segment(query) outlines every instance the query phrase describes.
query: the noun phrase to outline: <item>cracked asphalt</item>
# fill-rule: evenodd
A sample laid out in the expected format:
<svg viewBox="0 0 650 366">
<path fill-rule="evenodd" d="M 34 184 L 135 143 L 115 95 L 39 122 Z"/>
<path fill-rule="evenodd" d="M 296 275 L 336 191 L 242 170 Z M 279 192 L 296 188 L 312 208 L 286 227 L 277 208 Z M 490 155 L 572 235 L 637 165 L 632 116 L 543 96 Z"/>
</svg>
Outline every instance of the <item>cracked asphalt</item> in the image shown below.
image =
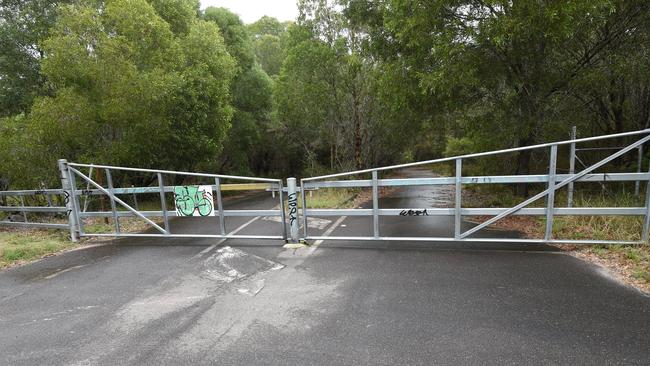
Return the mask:
<svg viewBox="0 0 650 366">
<path fill-rule="evenodd" d="M 650 365 L 650 298 L 608 276 L 602 269 L 542 245 L 383 242 L 379 243 L 326 241 L 314 249 L 286 250 L 276 241 L 231 240 L 221 243 L 213 239 L 171 239 L 150 238 L 115 240 L 0 272 L 0 365 L 398 365 Z M 451 232 L 450 218 L 432 217 L 381 218 L 383 235 L 424 236 Z M 424 187 L 403 189 L 379 204 L 383 207 L 430 207 L 440 194 Z M 214 218 L 187 218 L 172 221 L 177 232 L 216 232 L 218 225 Z M 370 220 L 355 217 L 341 220 L 330 235 L 368 235 Z M 262 217 L 240 230 L 241 234 L 280 234 L 281 223 Z M 230 208 L 270 208 L 278 203 L 263 194 L 229 202 Z M 336 217 L 317 222 L 309 230 L 318 235 L 331 228 Z M 240 227 L 252 218 L 232 217 L 227 222 L 229 232 Z M 486 234 L 495 237 L 516 234 L 494 231 Z"/>
</svg>

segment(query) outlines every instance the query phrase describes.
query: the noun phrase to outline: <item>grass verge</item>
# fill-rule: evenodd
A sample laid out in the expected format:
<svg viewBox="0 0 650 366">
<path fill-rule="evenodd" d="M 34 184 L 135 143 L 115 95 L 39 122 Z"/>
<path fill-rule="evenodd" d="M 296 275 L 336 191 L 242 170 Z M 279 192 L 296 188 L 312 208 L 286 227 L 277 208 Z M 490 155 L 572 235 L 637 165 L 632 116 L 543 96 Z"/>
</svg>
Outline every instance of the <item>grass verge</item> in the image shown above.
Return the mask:
<svg viewBox="0 0 650 366">
<path fill-rule="evenodd" d="M 61 231 L 33 230 L 26 230 L 24 231 L 10 231 L 0 232 L 0 268 L 4 268 L 25 262 L 34 260 L 50 254 L 56 253 L 74 246 L 77 244 L 71 242 L 66 232 Z"/>
</svg>

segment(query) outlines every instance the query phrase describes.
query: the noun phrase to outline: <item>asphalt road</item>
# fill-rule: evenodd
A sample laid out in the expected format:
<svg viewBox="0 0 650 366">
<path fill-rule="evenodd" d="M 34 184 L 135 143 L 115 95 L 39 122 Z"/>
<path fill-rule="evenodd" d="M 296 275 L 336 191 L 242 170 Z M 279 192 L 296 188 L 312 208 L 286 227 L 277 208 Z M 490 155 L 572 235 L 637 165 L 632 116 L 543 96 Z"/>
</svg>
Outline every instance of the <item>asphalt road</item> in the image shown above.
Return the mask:
<svg viewBox="0 0 650 366">
<path fill-rule="evenodd" d="M 212 239 L 161 240 L 157 238 L 142 240 L 123 239 L 50 258 L 29 265 L 0 272 L 0 365 L 458 365 L 550 364 L 575 365 L 650 365 L 650 298 L 610 278 L 597 267 L 543 246 L 430 244 L 341 242 L 328 241 L 310 249 L 284 250 L 279 243 L 232 240 L 222 243 Z M 437 217 L 390 218 L 382 222 L 382 234 L 419 236 L 450 231 L 449 220 Z M 412 188 L 397 192 L 393 198 L 381 200 L 382 207 L 436 205 L 442 192 Z M 315 220 L 309 230 L 319 235 L 329 230 L 332 235 L 367 235 L 368 223 L 356 218 L 333 221 Z M 228 220 L 228 230 L 246 234 L 280 234 L 280 223 L 269 218 L 242 218 Z M 218 230 L 213 218 L 175 220 L 174 230 L 206 233 Z M 233 208 L 271 208 L 277 203 L 266 196 L 254 196 L 228 203 Z M 496 237 L 514 233 L 488 232 Z"/>
</svg>

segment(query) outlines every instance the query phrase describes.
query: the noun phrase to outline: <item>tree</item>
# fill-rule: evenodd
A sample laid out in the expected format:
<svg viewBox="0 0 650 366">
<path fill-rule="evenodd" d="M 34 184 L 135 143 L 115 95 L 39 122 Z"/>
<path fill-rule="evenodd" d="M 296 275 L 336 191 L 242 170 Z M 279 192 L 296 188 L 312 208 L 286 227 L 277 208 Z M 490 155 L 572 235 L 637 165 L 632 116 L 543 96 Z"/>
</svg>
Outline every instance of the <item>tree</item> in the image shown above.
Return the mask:
<svg viewBox="0 0 650 366">
<path fill-rule="evenodd" d="M 265 35 L 270 35 L 274 36 L 279 37 L 286 32 L 288 24 L 279 22 L 276 18 L 268 16 L 264 16 L 257 21 L 249 25 L 248 28 L 251 34 L 256 38 Z"/>
<path fill-rule="evenodd" d="M 47 93 L 44 89 L 44 79 L 40 71 L 40 63 L 43 57 L 43 51 L 39 43 L 50 35 L 50 30 L 56 21 L 58 5 L 67 3 L 71 1 L 43 0 L 2 0 L 0 4 L 0 117 L 9 116 L 21 113 L 28 112 L 35 97 Z"/>
<path fill-rule="evenodd" d="M 253 67 L 255 60 L 254 51 L 251 38 L 246 27 L 238 16 L 225 8 L 207 7 L 203 14 L 203 19 L 207 21 L 215 23 L 221 31 L 228 51 L 237 61 L 238 68 L 242 72 Z"/>
<path fill-rule="evenodd" d="M 375 65 L 360 53 L 360 34 L 358 29 L 351 27 L 334 2 L 316 0 L 299 2 L 300 15 L 296 25 L 288 28 L 287 55 L 279 78 L 276 93 L 280 121 L 295 139 L 289 143 L 297 153 L 296 160 L 302 155 L 307 157 L 302 162 L 293 161 L 292 167 L 304 165 L 312 172 L 319 171 L 324 164 L 329 170 L 359 168 L 376 162 L 380 155 L 374 152 L 382 150 L 381 141 L 376 138 L 383 135 L 383 125 L 377 122 L 380 118 L 375 69 Z"/>
<path fill-rule="evenodd" d="M 59 18 L 50 38 L 43 43 L 45 56 L 41 68 L 52 87 L 53 95 L 37 98 L 24 126 L 31 156 L 16 156 L 34 176 L 56 178 L 56 159 L 63 157 L 70 159 L 124 165 L 190 170 L 215 162 L 229 127 L 232 114 L 229 90 L 235 67 L 233 59 L 229 56 L 217 26 L 188 16 L 182 10 L 195 1 L 177 2 L 181 10 L 166 15 L 174 28 L 158 14 L 153 6 L 145 0 L 110 0 L 101 5 L 91 2 L 61 7 Z M 172 19 L 173 13 L 180 17 Z"/>
<path fill-rule="evenodd" d="M 356 19 L 370 29 L 371 41 L 370 49 L 389 60 L 403 63 L 406 71 L 417 78 L 424 93 L 430 95 L 430 103 L 446 107 L 440 111 L 448 114 L 447 120 L 454 121 L 454 130 L 464 137 L 475 141 L 474 146 L 497 148 L 531 145 L 568 129 L 570 122 L 562 118 L 577 105 L 570 97 L 576 82 L 596 68 L 607 49 L 615 47 L 626 39 L 626 35 L 647 11 L 647 2 L 580 1 L 566 2 L 544 1 L 520 1 L 514 2 L 467 0 L 444 0 L 432 2 L 419 2 L 405 0 L 377 3 L 364 0 L 351 0 L 347 6 L 357 12 Z M 514 167 L 517 174 L 527 174 L 531 168 L 531 152 L 527 150 L 518 154 Z M 526 194 L 526 187 L 521 185 L 519 193 Z M 359 14 L 372 15 L 365 18 Z"/>
<path fill-rule="evenodd" d="M 203 18 L 218 25 L 224 35 L 224 39 L 227 49 L 238 60 L 238 72 L 231 86 L 231 92 L 233 96 L 233 104 L 235 108 L 232 123 L 232 129 L 229 134 L 220 161 L 220 170 L 226 170 L 241 174 L 260 173 L 266 169 L 257 160 L 273 147 L 263 143 L 270 121 L 273 107 L 272 96 L 272 81 L 261 67 L 257 66 L 252 40 L 247 28 L 237 15 L 224 8 L 214 8 L 210 7 L 205 10 Z"/>
</svg>

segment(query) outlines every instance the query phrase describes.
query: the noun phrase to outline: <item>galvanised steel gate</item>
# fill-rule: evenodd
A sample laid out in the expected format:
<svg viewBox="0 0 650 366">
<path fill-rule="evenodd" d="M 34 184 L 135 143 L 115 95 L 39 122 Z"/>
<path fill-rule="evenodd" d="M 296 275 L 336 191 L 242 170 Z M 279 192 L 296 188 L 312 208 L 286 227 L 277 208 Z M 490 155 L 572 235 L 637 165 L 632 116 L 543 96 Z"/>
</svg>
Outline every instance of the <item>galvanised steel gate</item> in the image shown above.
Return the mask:
<svg viewBox="0 0 650 366">
<path fill-rule="evenodd" d="M 282 180 L 262 178 L 72 163 L 62 160 L 58 161 L 63 189 L 0 191 L 0 199 L 14 197 L 14 204 L 0 206 L 0 211 L 19 212 L 18 220 L 0 221 L 0 225 L 69 229 L 73 241 L 81 236 L 203 238 L 242 239 L 283 239 L 295 243 L 308 240 L 370 240 L 488 242 L 599 244 L 639 244 L 648 242 L 650 223 L 650 172 L 594 173 L 598 168 L 636 149 L 641 158 L 643 145 L 650 140 L 650 129 L 632 132 L 564 141 L 362 170 L 302 179 L 299 187 L 295 178 L 287 178 L 287 188 L 283 186 Z M 572 240 L 554 239 L 552 230 L 554 216 L 644 216 L 640 241 L 608 240 Z M 549 149 L 548 173 L 534 175 L 463 176 L 462 171 L 464 160 L 536 149 Z M 643 207 L 573 207 L 573 185 L 578 182 L 628 182 L 646 182 L 645 203 Z M 520 183 L 543 183 L 547 188 L 511 208 L 469 208 L 462 205 L 462 186 L 469 184 L 515 184 Z M 416 207 L 379 208 L 379 187 L 427 186 L 431 185 L 450 185 L 454 187 L 455 199 L 453 208 Z M 384 216 L 398 216 L 406 212 L 423 212 L 430 216 L 452 216 L 454 229 L 453 236 L 444 237 L 382 236 L 379 217 Z M 306 191 L 324 188 L 342 188 L 347 187 L 372 188 L 372 209 L 310 209 Z M 475 237 L 479 231 L 510 215 L 542 216 L 546 217 L 545 237 L 536 239 Z M 311 235 L 307 224 L 309 217 L 360 216 L 372 217 L 372 236 Z M 278 193 L 278 204 L 274 209 L 232 210 L 223 209 L 222 190 L 228 186 L 236 186 L 235 189 L 262 189 Z M 575 172 L 576 144 L 635 136 L 639 139 L 578 172 Z M 278 217 L 281 235 L 241 235 L 226 232 L 225 218 L 235 216 Z M 175 216 L 194 216 L 189 213 L 219 216 L 217 234 L 173 233 L 168 219 Z M 380 173 L 395 169 L 450 162 L 455 163 L 455 177 L 404 178 L 380 178 Z M 113 172 L 117 171 L 154 175 L 158 185 L 143 187 L 113 187 Z M 160 210 L 142 210 L 127 203 L 117 195 L 153 194 L 160 195 Z M 114 227 L 111 233 L 97 233 L 84 231 L 84 219 L 94 217 L 112 217 Z M 123 231 L 119 223 L 122 217 L 138 217 L 156 231 L 132 233 Z M 201 185 L 206 188 L 166 185 L 164 180 L 171 176 L 183 176 L 212 181 Z M 557 174 L 558 146 L 570 145 L 569 174 Z M 104 195 L 110 200 L 110 211 L 87 211 L 87 197 Z M 492 216 L 489 219 L 465 231 L 460 230 L 463 216 Z M 27 220 L 30 213 L 68 216 L 65 220 L 36 222 Z M 106 185 L 82 172 L 84 168 L 104 170 Z M 566 206 L 557 206 L 555 192 L 564 187 L 568 188 Z M 371 179 L 341 180 L 337 179 L 368 173 Z M 545 197 L 545 207 L 526 207 Z M 223 180 L 243 181 L 248 183 L 226 185 Z M 33 202 L 45 202 L 45 206 L 26 203 L 25 198 L 31 198 Z M 168 207 L 170 194 L 174 197 L 175 210 Z M 77 186 L 77 179 L 86 185 L 84 190 Z M 162 218 L 162 226 L 150 218 Z M 302 211 L 298 207 L 298 198 L 302 200 Z M 285 192 L 288 206 L 285 210 Z M 302 234 L 299 227 L 302 222 Z"/>
<path fill-rule="evenodd" d="M 103 236 L 116 237 L 150 237 L 195 238 L 247 239 L 287 239 L 286 225 L 282 224 L 285 217 L 282 180 L 274 179 L 163 170 L 145 169 L 100 165 L 72 163 L 60 159 L 59 164 L 64 192 L 71 192 L 67 204 L 72 239 L 76 240 L 78 236 L 83 237 Z M 257 210 L 228 210 L 223 208 L 222 189 L 227 186 L 235 186 L 239 189 L 262 189 L 279 192 L 277 209 Z M 244 235 L 226 232 L 225 217 L 264 216 L 268 217 L 279 216 L 282 235 Z M 177 216 L 218 216 L 218 234 L 204 234 L 188 232 L 174 234 L 171 229 L 169 219 Z M 155 175 L 158 185 L 143 187 L 113 187 L 113 176 L 115 172 L 129 172 Z M 121 195 L 150 194 L 159 194 L 161 210 L 145 211 L 133 207 L 117 196 Z M 93 217 L 112 217 L 114 227 L 112 233 L 93 233 L 84 230 L 84 219 Z M 104 195 L 110 199 L 110 211 L 98 211 L 88 212 L 82 208 L 81 201 L 82 196 Z M 122 217 L 136 217 L 147 223 L 155 232 L 124 233 L 119 224 Z M 174 186 L 165 184 L 165 179 L 171 176 L 193 177 L 197 179 L 212 180 L 207 184 L 195 184 L 188 186 Z M 82 172 L 83 167 L 105 172 L 106 187 Z M 249 183 L 225 185 L 222 180 L 244 181 Z M 87 185 L 87 189 L 80 190 L 77 186 L 77 178 Z M 155 217 L 162 218 L 162 226 L 150 219 Z M 169 200 L 173 196 L 175 209 L 169 209 Z"/>
<path fill-rule="evenodd" d="M 312 189 L 352 187 L 368 187 L 372 189 L 372 209 L 309 209 L 309 204 L 306 194 L 302 195 L 303 210 L 302 221 L 304 240 L 354 240 L 441 241 L 476 242 L 560 243 L 583 244 L 638 244 L 648 242 L 650 195 L 646 189 L 645 207 L 572 207 L 573 184 L 577 182 L 622 182 L 626 181 L 645 182 L 647 187 L 650 180 L 650 173 L 594 173 L 595 170 L 635 149 L 641 149 L 644 143 L 650 141 L 650 129 L 633 132 L 579 139 L 445 158 L 307 178 L 300 181 L 303 189 Z M 552 237 L 553 217 L 567 215 L 606 216 L 632 215 L 644 217 L 641 241 L 574 240 L 557 240 Z M 548 174 L 538 175 L 472 176 L 462 176 L 463 162 L 469 159 L 535 149 L 549 149 Z M 511 208 L 462 208 L 462 184 L 503 184 L 505 183 L 545 183 L 547 188 Z M 386 209 L 379 207 L 379 187 L 427 186 L 428 185 L 453 185 L 455 192 L 455 208 L 407 207 Z M 428 216 L 454 216 L 454 235 L 449 237 L 419 237 L 399 236 L 387 237 L 381 235 L 379 216 L 397 216 L 409 211 L 416 212 L 426 211 Z M 546 216 L 545 234 L 543 238 L 535 239 L 507 238 L 485 238 L 477 237 L 473 234 L 510 215 Z M 372 216 L 372 236 L 324 236 L 310 235 L 307 224 L 308 217 L 323 217 L 324 216 Z M 609 139 L 618 139 L 635 135 L 641 138 L 635 142 L 622 148 L 579 172 L 573 172 L 576 144 Z M 392 179 L 380 179 L 380 172 L 402 168 L 419 166 L 447 162 L 455 162 L 455 176 L 449 177 Z M 571 145 L 571 167 L 570 174 L 557 174 L 558 146 Z M 493 217 L 465 231 L 461 231 L 461 223 L 463 216 L 478 216 L 481 215 Z M 559 207 L 556 203 L 555 192 L 567 185 L 569 189 L 567 206 Z M 542 198 L 546 198 L 546 208 L 531 208 L 526 206 Z M 362 174 L 370 174 L 370 179 L 344 180 L 337 179 Z"/>
</svg>

